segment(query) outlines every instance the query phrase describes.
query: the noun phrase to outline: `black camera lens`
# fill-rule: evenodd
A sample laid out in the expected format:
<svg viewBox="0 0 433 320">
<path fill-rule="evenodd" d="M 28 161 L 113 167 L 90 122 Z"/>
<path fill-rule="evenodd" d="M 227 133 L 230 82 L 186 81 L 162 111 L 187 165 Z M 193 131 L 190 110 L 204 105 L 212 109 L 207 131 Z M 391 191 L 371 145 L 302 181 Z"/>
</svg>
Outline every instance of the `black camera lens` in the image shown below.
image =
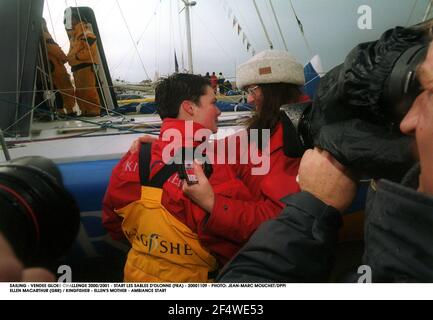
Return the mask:
<svg viewBox="0 0 433 320">
<path fill-rule="evenodd" d="M 79 210 L 73 198 L 63 186 L 61 175 L 57 167 L 51 160 L 41 157 L 23 157 L 0 165 L 0 230 L 8 240 L 17 256 L 26 266 L 37 265 L 47 265 L 64 255 L 75 239 L 78 232 L 80 221 Z"/>
<path fill-rule="evenodd" d="M 312 102 L 305 102 L 301 103 L 294 103 L 281 106 L 280 110 L 283 115 L 281 119 L 283 125 L 284 153 L 288 156 L 294 158 L 300 157 L 304 154 L 305 150 L 313 147 L 313 143 L 310 131 L 310 125 L 308 120 L 308 116 L 311 111 L 312 106 Z"/>
</svg>

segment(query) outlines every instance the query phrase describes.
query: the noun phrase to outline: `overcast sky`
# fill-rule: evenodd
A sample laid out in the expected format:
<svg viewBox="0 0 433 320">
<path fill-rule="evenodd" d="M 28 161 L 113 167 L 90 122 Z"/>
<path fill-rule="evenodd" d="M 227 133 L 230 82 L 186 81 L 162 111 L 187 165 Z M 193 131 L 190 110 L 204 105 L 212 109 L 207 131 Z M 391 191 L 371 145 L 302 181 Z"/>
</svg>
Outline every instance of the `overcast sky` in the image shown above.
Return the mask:
<svg viewBox="0 0 433 320">
<path fill-rule="evenodd" d="M 63 11 L 68 6 L 87 6 L 92 8 L 95 13 L 112 78 L 119 78 L 129 81 L 138 82 L 149 77 L 153 79 L 156 71 L 163 75 L 174 72 L 174 51 L 176 51 L 180 66 L 187 66 L 185 26 L 185 16 L 184 11 L 179 14 L 183 7 L 183 1 L 177 0 L 45 0 L 44 16 L 52 33 L 65 52 L 68 52 L 69 44 L 63 25 Z M 325 71 L 342 62 L 347 53 L 358 43 L 377 39 L 384 30 L 397 25 L 409 25 L 421 21 L 427 8 L 428 0 L 292 0 L 293 5 L 303 25 L 307 42 L 311 48 L 312 53 L 320 55 Z M 194 72 L 204 74 L 208 72 L 222 72 L 227 77 L 235 77 L 236 66 L 251 57 L 253 49 L 257 52 L 270 48 L 252 0 L 197 0 L 197 5 L 191 8 Z M 301 63 L 305 63 L 311 58 L 311 54 L 300 32 L 292 11 L 289 0 L 272 0 L 283 35 L 289 50 Z M 283 49 L 284 45 L 280 35 L 268 0 L 256 0 L 261 15 L 275 49 Z M 360 30 L 357 23 L 360 16 L 357 12 L 360 5 L 369 5 L 372 10 L 372 30 Z M 233 28 L 233 16 L 237 19 L 242 29 L 239 35 L 237 27 Z M 246 47 L 247 40 L 252 44 L 249 53 Z M 243 44 L 243 33 L 245 33 L 246 40 Z M 137 51 L 133 43 L 137 44 Z"/>
</svg>

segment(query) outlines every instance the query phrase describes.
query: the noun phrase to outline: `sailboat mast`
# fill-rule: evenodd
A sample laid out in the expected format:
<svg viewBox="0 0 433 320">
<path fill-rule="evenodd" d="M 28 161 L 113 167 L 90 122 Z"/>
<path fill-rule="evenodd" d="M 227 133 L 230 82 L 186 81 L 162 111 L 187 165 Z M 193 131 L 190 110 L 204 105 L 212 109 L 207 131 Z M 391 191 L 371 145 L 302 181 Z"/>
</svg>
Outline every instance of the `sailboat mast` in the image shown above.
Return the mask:
<svg viewBox="0 0 433 320">
<path fill-rule="evenodd" d="M 187 39 L 188 53 L 188 72 L 192 74 L 193 74 L 193 65 L 192 50 L 191 35 L 190 14 L 190 7 L 194 6 L 196 5 L 196 1 L 182 0 L 184 2 L 185 6 L 186 26 Z"/>
</svg>

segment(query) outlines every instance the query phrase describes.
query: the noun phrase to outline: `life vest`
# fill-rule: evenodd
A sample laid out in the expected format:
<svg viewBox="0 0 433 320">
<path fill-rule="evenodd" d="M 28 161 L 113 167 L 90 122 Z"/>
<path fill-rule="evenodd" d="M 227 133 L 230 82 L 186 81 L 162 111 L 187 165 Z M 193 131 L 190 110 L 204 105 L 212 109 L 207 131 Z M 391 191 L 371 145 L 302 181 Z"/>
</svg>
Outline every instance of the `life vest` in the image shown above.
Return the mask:
<svg viewBox="0 0 433 320">
<path fill-rule="evenodd" d="M 162 186 L 176 171 L 176 164 L 165 166 L 149 181 L 150 169 L 151 144 L 142 144 L 140 151 L 139 162 L 140 179 L 142 187 L 141 192 L 141 198 L 125 207 L 115 211 L 123 218 L 122 229 L 132 246 L 128 254 L 124 270 L 124 281 L 130 282 L 210 282 L 217 270 L 217 261 L 199 242 L 197 234 L 170 214 L 161 204 Z"/>
<path fill-rule="evenodd" d="M 50 60 L 53 65 L 51 67 L 51 72 L 54 72 L 58 70 L 56 69 L 63 68 L 64 70 L 64 65 L 67 61 L 67 57 L 65 54 L 49 33 L 44 31 L 43 33 L 43 37 L 45 41 L 45 44 L 47 51 L 49 62 Z"/>
<path fill-rule="evenodd" d="M 68 55 L 68 61 L 71 67 L 72 72 L 74 72 L 80 68 L 90 66 L 94 64 L 99 64 L 99 58 L 97 44 L 97 40 L 95 34 L 92 32 L 90 24 L 85 22 L 81 22 L 76 25 L 73 31 L 72 36 L 70 39 L 70 47 Z"/>
</svg>

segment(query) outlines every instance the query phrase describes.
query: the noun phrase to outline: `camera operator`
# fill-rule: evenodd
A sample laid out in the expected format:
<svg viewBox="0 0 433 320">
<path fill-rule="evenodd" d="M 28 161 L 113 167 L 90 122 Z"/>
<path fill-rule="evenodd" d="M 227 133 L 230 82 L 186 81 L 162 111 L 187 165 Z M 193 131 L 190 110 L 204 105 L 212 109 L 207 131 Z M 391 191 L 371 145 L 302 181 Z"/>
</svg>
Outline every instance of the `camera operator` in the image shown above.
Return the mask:
<svg viewBox="0 0 433 320">
<path fill-rule="evenodd" d="M 56 280 L 53 274 L 48 271 L 48 270 L 40 268 L 29 268 L 25 269 L 22 264 L 17 258 L 13 252 L 9 244 L 0 232 L 0 282 L 17 282 L 21 281 L 26 282 L 55 282 Z"/>
<path fill-rule="evenodd" d="M 341 213 L 351 204 L 356 192 L 356 185 L 349 171 L 327 152 L 316 148 L 305 153 L 300 165 L 299 180 L 302 192 L 288 197 L 283 201 L 288 205 L 278 218 L 263 224 L 239 253 L 222 271 L 218 279 L 221 282 L 323 282 L 328 280 L 333 264 L 337 233 L 342 223 Z M 424 91 L 416 98 L 400 125 L 400 129 L 404 134 L 415 137 L 416 145 L 415 152 L 420 161 L 420 166 L 417 165 L 408 172 L 401 185 L 385 180 L 372 183 L 367 201 L 366 212 L 365 245 L 364 264 L 371 266 L 373 282 L 433 282 L 433 80 L 433 44 L 429 46 L 427 57 L 416 72 Z"/>
</svg>

